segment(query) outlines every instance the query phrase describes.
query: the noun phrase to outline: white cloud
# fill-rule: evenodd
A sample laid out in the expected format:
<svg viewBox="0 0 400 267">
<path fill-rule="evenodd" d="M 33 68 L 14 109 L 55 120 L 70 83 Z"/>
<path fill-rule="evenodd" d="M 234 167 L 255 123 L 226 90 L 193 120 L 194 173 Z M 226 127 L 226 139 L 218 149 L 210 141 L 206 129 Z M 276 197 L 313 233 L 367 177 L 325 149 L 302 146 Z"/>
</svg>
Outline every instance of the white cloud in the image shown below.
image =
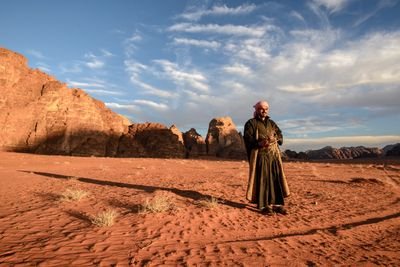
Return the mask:
<svg viewBox="0 0 400 267">
<path fill-rule="evenodd" d="M 222 45 L 218 42 L 214 41 L 198 40 L 196 39 L 178 38 L 174 38 L 174 43 L 179 45 L 179 44 L 195 46 L 204 48 L 217 49 Z"/>
<path fill-rule="evenodd" d="M 100 58 L 101 57 L 95 56 L 95 55 L 91 53 L 87 53 L 86 55 L 85 53 L 85 58 L 89 59 L 88 60 L 85 64 L 86 66 L 92 69 L 98 69 L 103 68 L 105 64 Z"/>
<path fill-rule="evenodd" d="M 59 68 L 60 68 L 61 73 L 80 73 L 82 72 L 81 63 L 75 62 L 73 63 L 64 63 L 60 64 Z"/>
<path fill-rule="evenodd" d="M 377 14 L 383 9 L 387 8 L 391 8 L 397 5 L 398 4 L 398 0 L 378 0 L 380 1 L 375 1 L 377 4 L 375 8 L 371 11 L 363 14 L 356 20 L 353 26 L 356 27 L 362 24 L 368 20 L 372 18 Z"/>
<path fill-rule="evenodd" d="M 199 33 L 214 34 L 227 35 L 244 36 L 261 37 L 269 30 L 269 26 L 247 26 L 227 24 L 223 25 L 213 24 L 201 24 L 183 23 L 179 23 L 173 25 L 168 28 L 169 31 L 183 32 L 192 33 Z"/>
<path fill-rule="evenodd" d="M 137 85 L 142 88 L 145 89 L 144 94 L 148 94 L 156 96 L 162 98 L 172 98 L 176 96 L 176 94 L 157 88 L 149 84 L 144 82 L 139 79 L 132 76 L 130 79 L 133 84 Z"/>
<path fill-rule="evenodd" d="M 143 93 L 153 95 L 162 98 L 172 98 L 177 96 L 173 93 L 168 91 L 157 88 L 141 80 L 140 77 L 143 71 L 148 71 L 150 68 L 147 66 L 133 60 L 127 60 L 124 62 L 125 66 L 125 71 L 129 74 L 130 78 L 130 81 L 135 85 L 136 85 L 145 90 Z"/>
<path fill-rule="evenodd" d="M 162 103 L 158 103 L 153 101 L 147 100 L 138 99 L 133 101 L 134 104 L 147 106 L 160 111 L 164 111 L 169 109 L 169 108 L 166 104 Z"/>
<path fill-rule="evenodd" d="M 218 5 L 213 6 L 212 8 L 207 10 L 203 9 L 196 10 L 194 11 L 190 11 L 183 13 L 180 17 L 188 20 L 195 21 L 196 21 L 200 19 L 204 16 L 212 16 L 233 15 L 244 15 L 249 14 L 257 9 L 257 6 L 253 4 L 245 4 L 232 8 L 234 7 L 229 7 L 225 5 L 218 6 Z"/>
<path fill-rule="evenodd" d="M 127 39 L 127 41 L 132 42 L 138 42 L 143 40 L 143 38 L 140 34 L 136 32 L 137 33 L 132 34 L 132 36 Z"/>
<path fill-rule="evenodd" d="M 83 90 L 91 94 L 103 96 L 109 96 L 107 95 L 116 96 L 120 96 L 124 94 L 122 92 L 118 92 L 109 90 L 95 89 L 85 89 Z"/>
<path fill-rule="evenodd" d="M 105 85 L 103 83 L 93 82 L 84 82 L 74 81 L 67 79 L 67 84 L 72 87 L 87 88 L 87 87 L 94 88 L 105 88 Z"/>
<path fill-rule="evenodd" d="M 239 63 L 235 63 L 231 65 L 227 65 L 222 68 L 226 73 L 239 75 L 242 76 L 247 76 L 251 75 L 252 71 L 251 68 L 243 64 Z"/>
<path fill-rule="evenodd" d="M 351 1 L 347 0 L 313 0 L 313 2 L 319 6 L 323 6 L 324 7 L 331 13 L 335 13 L 340 11 Z"/>
<path fill-rule="evenodd" d="M 46 58 L 43 54 L 42 52 L 32 49 L 30 49 L 26 52 L 29 54 L 37 58 L 38 59 L 44 59 Z"/>
<path fill-rule="evenodd" d="M 236 58 L 239 60 L 245 60 L 254 64 L 262 63 L 266 60 L 270 58 L 269 49 L 270 49 L 270 45 L 269 41 L 265 41 L 264 39 L 257 39 L 252 38 L 243 40 L 233 39 L 228 42 L 227 43 L 224 48 L 226 54 Z"/>
<path fill-rule="evenodd" d="M 337 116 L 321 114 L 330 119 L 315 116 L 311 116 L 298 119 L 282 120 L 279 123 L 280 128 L 285 131 L 289 133 L 293 136 L 301 136 L 303 137 L 308 136 L 309 133 L 316 134 L 329 132 L 337 130 L 342 130 L 345 128 L 350 129 L 356 127 L 355 122 L 351 121 L 347 122 Z"/>
<path fill-rule="evenodd" d="M 101 49 L 100 51 L 101 51 L 104 57 L 111 57 L 115 55 L 109 51 L 105 49 Z"/>
<path fill-rule="evenodd" d="M 305 84 L 288 85 L 284 86 L 286 85 L 278 86 L 277 88 L 284 91 L 295 93 L 309 92 L 313 91 L 326 89 L 327 88 L 321 85 L 322 84 L 314 83 L 303 83 Z"/>
<path fill-rule="evenodd" d="M 130 37 L 125 39 L 123 43 L 124 50 L 125 54 L 128 58 L 134 55 L 134 54 L 138 49 L 137 44 L 141 42 L 143 39 L 142 35 L 138 32 L 134 32 Z"/>
<path fill-rule="evenodd" d="M 51 71 L 50 66 L 47 64 L 43 62 L 38 62 L 37 64 L 37 68 L 43 71 L 43 72 L 50 73 Z"/>
<path fill-rule="evenodd" d="M 120 111 L 136 112 L 140 111 L 140 109 L 137 105 L 127 104 L 122 104 L 111 102 L 106 103 L 104 104 L 109 108 Z"/>
<path fill-rule="evenodd" d="M 202 92 L 208 92 L 209 88 L 207 84 L 207 78 L 200 72 L 195 70 L 189 71 L 185 71 L 179 66 L 175 63 L 165 60 L 154 60 L 154 62 L 158 64 L 162 68 L 163 72 L 163 77 L 172 80 L 176 85 L 183 86 L 189 86 L 193 89 L 198 90 Z"/>
<path fill-rule="evenodd" d="M 293 10 L 288 14 L 293 17 L 304 23 L 306 22 L 304 18 L 299 12 Z"/>
<path fill-rule="evenodd" d="M 114 90 L 111 89 L 116 87 L 115 86 L 101 79 L 95 78 L 83 78 L 82 81 L 76 81 L 68 79 L 67 78 L 67 83 L 69 87 L 78 88 L 80 88 L 89 93 L 92 94 L 103 96 L 117 96 L 124 95 L 122 92 Z"/>
</svg>

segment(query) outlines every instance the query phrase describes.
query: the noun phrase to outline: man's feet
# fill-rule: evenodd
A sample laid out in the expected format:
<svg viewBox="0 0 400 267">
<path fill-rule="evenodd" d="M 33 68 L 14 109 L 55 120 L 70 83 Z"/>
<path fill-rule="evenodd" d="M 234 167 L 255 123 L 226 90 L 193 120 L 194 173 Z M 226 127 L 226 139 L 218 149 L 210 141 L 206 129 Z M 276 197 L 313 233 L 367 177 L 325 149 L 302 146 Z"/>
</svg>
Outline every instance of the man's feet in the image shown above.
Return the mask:
<svg viewBox="0 0 400 267">
<path fill-rule="evenodd" d="M 288 214 L 286 209 L 282 206 L 275 206 L 273 207 L 273 211 L 274 211 L 283 215 L 287 215 Z"/>
<path fill-rule="evenodd" d="M 268 207 L 264 207 L 260 209 L 260 211 L 261 213 L 266 215 L 270 215 L 274 214 L 273 208 L 270 206 L 266 206 Z"/>
</svg>

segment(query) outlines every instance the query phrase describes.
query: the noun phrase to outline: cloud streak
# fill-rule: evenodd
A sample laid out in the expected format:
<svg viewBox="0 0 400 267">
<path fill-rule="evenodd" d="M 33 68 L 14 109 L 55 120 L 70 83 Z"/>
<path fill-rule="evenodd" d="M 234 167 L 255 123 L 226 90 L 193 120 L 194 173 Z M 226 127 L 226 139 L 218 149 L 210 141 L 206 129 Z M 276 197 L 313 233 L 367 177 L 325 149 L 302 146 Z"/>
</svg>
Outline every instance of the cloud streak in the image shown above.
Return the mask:
<svg viewBox="0 0 400 267">
<path fill-rule="evenodd" d="M 245 15 L 249 14 L 257 9 L 257 6 L 254 4 L 246 4 L 235 7 L 229 7 L 225 5 L 216 5 L 214 6 L 210 9 L 201 9 L 193 11 L 188 11 L 180 15 L 179 17 L 188 20 L 193 21 L 197 21 L 201 19 L 202 17 L 207 16 L 224 16 L 229 15 L 233 16 L 240 15 Z"/>
</svg>

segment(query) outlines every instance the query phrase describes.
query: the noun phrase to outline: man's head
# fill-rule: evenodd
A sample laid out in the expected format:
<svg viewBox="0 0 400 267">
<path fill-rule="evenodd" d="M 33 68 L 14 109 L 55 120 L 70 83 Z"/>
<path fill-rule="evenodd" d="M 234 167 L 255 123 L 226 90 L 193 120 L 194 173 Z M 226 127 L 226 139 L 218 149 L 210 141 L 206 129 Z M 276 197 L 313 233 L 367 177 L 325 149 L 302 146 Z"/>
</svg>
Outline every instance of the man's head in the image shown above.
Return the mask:
<svg viewBox="0 0 400 267">
<path fill-rule="evenodd" d="M 269 105 L 267 101 L 259 101 L 253 106 L 255 109 L 254 116 L 259 118 L 264 119 L 268 116 L 269 112 Z"/>
</svg>

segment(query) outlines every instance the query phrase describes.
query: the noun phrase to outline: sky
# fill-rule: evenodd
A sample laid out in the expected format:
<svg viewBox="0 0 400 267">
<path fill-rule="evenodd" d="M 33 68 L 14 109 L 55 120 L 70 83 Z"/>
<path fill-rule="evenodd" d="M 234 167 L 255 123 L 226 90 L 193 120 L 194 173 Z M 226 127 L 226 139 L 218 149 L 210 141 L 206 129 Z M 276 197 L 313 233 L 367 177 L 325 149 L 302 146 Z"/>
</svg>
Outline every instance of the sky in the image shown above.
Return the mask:
<svg viewBox="0 0 400 267">
<path fill-rule="evenodd" d="M 183 133 L 193 127 L 205 138 L 209 123 L 213 118 L 230 116 L 241 133 L 245 122 L 253 116 L 253 105 L 260 100 L 268 100 L 270 107 L 270 117 L 278 124 L 284 135 L 283 149 L 302 151 L 321 148 L 328 145 L 335 147 L 363 145 L 369 147 L 379 147 L 400 142 L 400 0 L 332 0 L 278 1 L 142 0 L 67 0 L 2 0 L 0 12 L 0 46 L 25 55 L 30 67 L 39 69 L 66 83 L 71 88 L 81 88 L 91 96 L 104 102 L 110 109 L 129 118 L 133 123 L 158 122 L 168 127 L 175 124 Z"/>
</svg>

